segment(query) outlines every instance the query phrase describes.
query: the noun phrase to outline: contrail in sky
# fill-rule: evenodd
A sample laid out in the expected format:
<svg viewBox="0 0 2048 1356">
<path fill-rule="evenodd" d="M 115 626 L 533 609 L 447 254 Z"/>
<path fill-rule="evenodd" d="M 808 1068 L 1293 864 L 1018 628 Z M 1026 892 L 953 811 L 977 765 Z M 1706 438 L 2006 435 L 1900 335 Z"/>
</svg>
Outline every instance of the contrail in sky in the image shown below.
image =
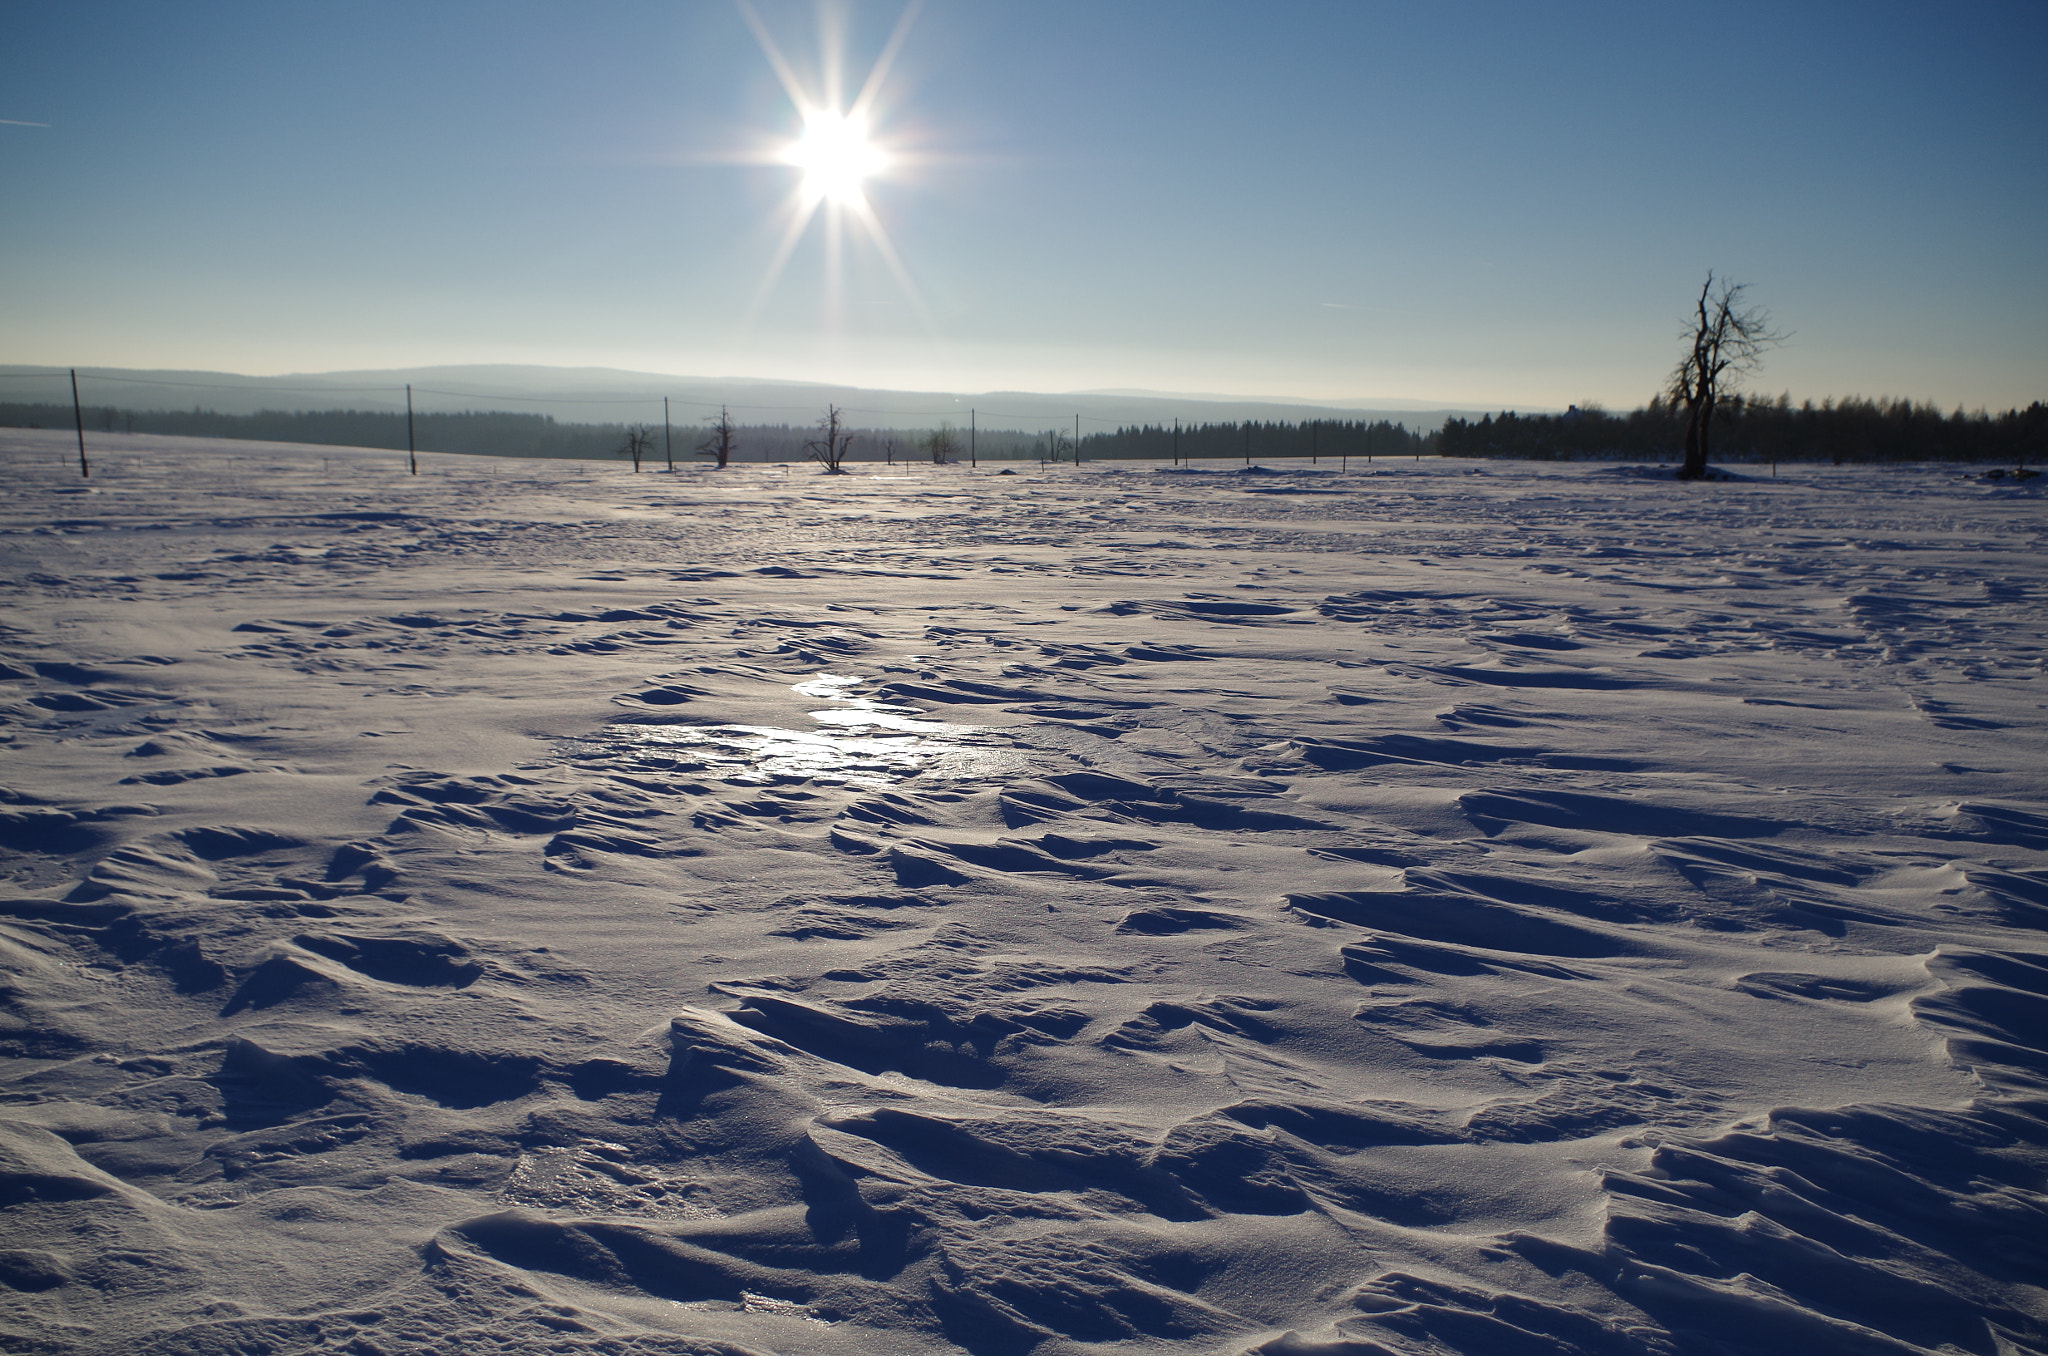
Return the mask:
<svg viewBox="0 0 2048 1356">
<path fill-rule="evenodd" d="M 51 124 L 36 122 L 6 119 L 0 119 L 0 125 L 8 125 L 30 127 L 42 127 L 46 128 L 52 126 Z"/>
</svg>

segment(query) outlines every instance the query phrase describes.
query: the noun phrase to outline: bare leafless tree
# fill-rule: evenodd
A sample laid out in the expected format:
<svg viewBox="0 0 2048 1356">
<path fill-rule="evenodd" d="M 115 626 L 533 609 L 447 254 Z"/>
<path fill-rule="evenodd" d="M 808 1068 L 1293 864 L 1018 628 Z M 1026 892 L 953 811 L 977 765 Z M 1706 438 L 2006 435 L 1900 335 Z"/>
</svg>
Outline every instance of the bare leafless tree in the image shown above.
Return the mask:
<svg viewBox="0 0 2048 1356">
<path fill-rule="evenodd" d="M 651 427 L 646 425 L 634 425 L 627 428 L 625 444 L 619 454 L 631 458 L 635 473 L 640 472 L 643 458 L 650 451 L 652 443 L 652 434 Z"/>
<path fill-rule="evenodd" d="M 843 463 L 849 452 L 855 435 L 843 425 L 842 412 L 835 406 L 828 406 L 828 413 L 818 421 L 819 437 L 805 443 L 805 448 L 811 459 L 820 462 L 828 474 L 845 474 Z"/>
<path fill-rule="evenodd" d="M 718 470 L 727 467 L 735 447 L 737 428 L 730 420 L 727 408 L 722 406 L 720 415 L 710 421 L 711 426 L 706 438 L 698 445 L 698 455 L 715 457 Z"/>
<path fill-rule="evenodd" d="M 1771 328 L 1768 311 L 1742 303 L 1746 285 L 1715 278 L 1711 270 L 1679 335 L 1686 351 L 1673 373 L 1668 390 L 1674 408 L 1683 407 L 1685 414 L 1684 458 L 1678 473 L 1680 479 L 1702 479 L 1707 473 L 1712 421 L 1717 403 L 1730 394 L 1741 377 L 1760 368 L 1763 354 L 1790 337 Z"/>
<path fill-rule="evenodd" d="M 941 465 L 957 460 L 960 449 L 960 441 L 957 431 L 949 422 L 942 422 L 923 437 L 923 443 L 934 464 Z"/>
<path fill-rule="evenodd" d="M 1064 459 L 1075 460 L 1073 440 L 1060 429 L 1048 430 L 1045 436 L 1048 461 L 1057 463 Z"/>
</svg>

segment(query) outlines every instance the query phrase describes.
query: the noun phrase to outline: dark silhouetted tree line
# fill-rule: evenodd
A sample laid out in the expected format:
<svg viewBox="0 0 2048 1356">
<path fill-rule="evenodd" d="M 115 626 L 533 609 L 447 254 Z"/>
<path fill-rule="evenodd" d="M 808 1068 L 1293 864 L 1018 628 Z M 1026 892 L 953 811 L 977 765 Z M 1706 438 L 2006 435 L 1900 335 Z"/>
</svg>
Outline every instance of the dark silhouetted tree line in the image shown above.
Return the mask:
<svg viewBox="0 0 2048 1356">
<path fill-rule="evenodd" d="M 407 446 L 405 413 L 377 411 L 263 411 L 246 415 L 225 414 L 198 407 L 188 410 L 128 410 L 110 406 L 89 406 L 84 410 L 86 431 L 156 434 L 401 450 Z M 654 455 L 653 427 L 615 423 L 561 423 L 547 415 L 493 412 L 423 413 L 414 415 L 416 444 L 422 452 L 616 461 L 631 454 L 628 445 L 638 430 L 642 457 Z M 726 421 L 725 457 L 728 462 L 791 462 L 804 460 L 816 430 L 810 426 L 738 424 Z M 73 412 L 69 404 L 0 402 L 0 427 L 72 428 Z M 923 430 L 863 430 L 847 461 L 885 461 L 885 437 L 899 447 L 926 436 Z M 1029 435 L 983 430 L 979 452 L 983 458 L 1029 457 Z"/>
<path fill-rule="evenodd" d="M 1832 464 L 1911 461 L 2032 462 L 2048 457 L 2048 406 L 2038 401 L 2023 410 L 1945 414 L 1936 407 L 1903 400 L 1834 399 L 1793 405 L 1787 396 L 1754 400 L 1731 394 L 1720 399 L 1714 417 L 1714 460 L 1725 462 L 1828 462 Z M 1476 421 L 1448 419 L 1439 434 L 1438 450 L 1444 456 L 1549 460 L 1675 459 L 1683 455 L 1688 413 L 1679 401 L 1659 401 L 1624 414 L 1575 407 L 1560 415 L 1488 415 Z"/>
<path fill-rule="evenodd" d="M 315 411 L 262 411 L 246 415 L 224 414 L 196 407 L 186 411 L 126 411 L 108 407 L 87 407 L 87 430 L 112 431 L 404 450 L 407 416 L 402 412 L 339 410 Z M 626 432 L 624 425 L 559 424 L 550 416 L 515 413 L 419 413 L 415 417 L 417 444 L 424 451 L 496 455 L 609 458 L 615 455 Z M 68 427 L 73 415 L 68 406 L 0 402 L 0 426 Z"/>
<path fill-rule="evenodd" d="M 1252 459 L 1308 458 L 1327 459 L 1429 455 L 1435 451 L 1433 434 L 1417 434 L 1394 422 L 1321 420 L 1299 422 L 1214 423 L 1180 427 L 1146 425 L 1120 428 L 1111 433 L 1090 434 L 1081 439 L 1080 456 L 1085 460 L 1122 459 L 1170 459 L 1177 454 L 1184 459 Z"/>
</svg>

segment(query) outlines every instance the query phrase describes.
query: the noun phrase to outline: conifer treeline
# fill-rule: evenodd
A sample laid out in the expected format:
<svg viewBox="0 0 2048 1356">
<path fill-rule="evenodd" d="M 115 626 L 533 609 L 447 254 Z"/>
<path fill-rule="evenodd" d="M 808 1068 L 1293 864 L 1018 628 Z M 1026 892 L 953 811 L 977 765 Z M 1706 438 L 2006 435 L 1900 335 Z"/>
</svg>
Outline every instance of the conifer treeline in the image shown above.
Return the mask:
<svg viewBox="0 0 2048 1356">
<path fill-rule="evenodd" d="M 349 410 L 301 411 L 266 410 L 244 416 L 197 408 L 181 411 L 130 411 L 111 406 L 88 406 L 84 411 L 88 431 L 142 433 L 401 450 L 406 447 L 406 416 L 401 413 Z M 419 451 L 498 456 L 615 459 L 626 443 L 627 424 L 561 423 L 549 415 L 499 412 L 421 413 L 414 415 L 414 435 Z M 1195 459 L 1242 458 L 1249 443 L 1252 458 L 1404 456 L 1429 453 L 1433 441 L 1388 421 L 1312 421 L 1295 424 L 1271 423 L 1190 425 L 1179 430 L 1179 455 Z M 1176 444 L 1172 427 L 1143 425 L 1083 437 L 1082 459 L 1171 459 Z M 802 461 L 816 430 L 807 425 L 738 425 L 736 461 Z M 927 463 L 926 429 L 857 429 L 850 461 Z M 1071 442 L 1062 438 L 1054 450 L 1045 436 L 983 429 L 976 440 L 978 457 L 995 460 L 1073 456 Z M 47 403 L 0 403 L 0 427 L 72 427 L 71 406 Z M 705 430 L 694 422 L 674 424 L 670 437 L 678 462 L 692 461 Z M 955 429 L 958 460 L 968 456 L 965 430 Z M 661 461 L 661 429 L 655 424 L 652 460 Z"/>
<path fill-rule="evenodd" d="M 1477 458 L 1625 460 L 1676 457 L 1683 437 L 1683 412 L 1660 402 L 1622 414 L 1575 408 L 1561 414 L 1504 414 L 1446 421 L 1439 433 L 1419 434 L 1391 421 L 1314 420 L 1297 423 L 1213 423 L 1180 427 L 1142 425 L 1082 437 L 1082 460 L 1189 460 L 1442 456 Z M 2048 403 L 2002 413 L 1944 413 L 1932 405 L 1853 398 L 1795 405 L 1782 395 L 1774 400 L 1729 398 L 1716 408 L 1712 453 L 1715 461 L 1826 461 L 1838 464 L 1881 461 L 2048 462 Z M 85 410 L 87 431 L 146 433 L 404 450 L 407 416 L 383 411 L 266 411 L 236 416 L 196 407 L 188 411 L 132 411 L 98 405 Z M 468 412 L 415 414 L 415 444 L 423 452 L 612 460 L 621 457 L 627 425 L 563 423 L 541 414 Z M 737 461 L 800 462 L 815 431 L 808 425 L 741 425 Z M 928 461 L 924 429 L 857 430 L 851 461 Z M 986 461 L 1073 454 L 1067 438 L 982 429 L 977 454 Z M 74 413 L 68 404 L 0 403 L 0 427 L 71 428 Z M 676 461 L 690 463 L 705 431 L 694 422 L 674 424 L 671 437 Z M 652 458 L 662 457 L 661 428 L 655 424 Z M 960 460 L 968 453 L 963 431 L 958 430 Z"/>
<path fill-rule="evenodd" d="M 1085 435 L 1080 448 L 1083 459 L 1169 459 L 1175 455 L 1197 459 L 1242 458 L 1248 454 L 1251 459 L 1421 456 L 1434 452 L 1434 435 L 1420 435 L 1392 422 L 1319 420 L 1298 422 L 1213 423 L 1180 427 L 1147 425 L 1118 428 L 1115 432 Z"/>
<path fill-rule="evenodd" d="M 407 446 L 406 416 L 402 413 L 348 410 L 304 411 L 265 410 L 246 415 L 226 414 L 197 407 L 187 411 L 129 411 L 109 406 L 88 406 L 83 410 L 87 431 L 128 432 L 402 450 Z M 624 443 L 623 425 L 558 424 L 552 417 L 537 414 L 473 412 L 469 413 L 419 413 L 414 416 L 416 444 L 421 450 L 517 456 L 605 457 Z M 69 405 L 0 403 L 0 426 L 71 428 L 75 414 Z"/>
<path fill-rule="evenodd" d="M 1738 396 L 1721 401 L 1714 413 L 1712 454 L 1714 461 L 1826 461 L 1834 464 L 1894 461 L 2033 461 L 2048 457 L 2048 406 L 2036 401 L 2024 410 L 1943 414 L 1937 407 L 1904 400 L 1833 399 L 1793 406 L 1788 398 L 1746 400 Z M 1684 434 L 1684 411 L 1660 402 L 1619 415 L 1576 407 L 1560 415 L 1488 415 L 1476 421 L 1448 419 L 1439 436 L 1438 450 L 1444 456 L 1551 460 L 1677 457 Z"/>
<path fill-rule="evenodd" d="M 401 450 L 408 446 L 404 413 L 349 410 L 299 411 L 266 410 L 246 415 L 226 414 L 198 407 L 186 411 L 126 410 L 111 406 L 87 406 L 83 412 L 88 432 L 125 432 Z M 614 423 L 561 423 L 549 415 L 497 412 L 421 413 L 414 414 L 414 439 L 419 451 L 475 455 L 623 460 L 629 425 Z M 795 462 L 807 459 L 806 444 L 817 435 L 811 425 L 736 425 L 738 462 Z M 929 462 L 924 430 L 858 429 L 850 461 Z M 69 404 L 0 402 L 0 427 L 72 428 L 75 414 Z M 976 441 L 978 456 L 994 459 L 1032 456 L 1031 435 L 983 430 Z M 696 462 L 695 451 L 706 435 L 705 425 L 694 421 L 672 425 L 670 440 L 677 463 Z M 652 450 L 642 460 L 663 460 L 661 426 L 652 427 Z M 960 459 L 967 457 L 966 434 L 959 432 Z"/>
<path fill-rule="evenodd" d="M 106 405 L 84 409 L 87 432 L 127 432 L 401 450 L 407 446 L 406 416 L 401 413 L 350 410 L 296 411 L 267 410 L 247 415 L 225 414 L 197 407 L 187 411 L 129 411 Z M 548 415 L 494 412 L 422 413 L 414 415 L 414 438 L 419 451 L 476 455 L 621 460 L 629 426 L 615 423 L 562 423 Z M 799 461 L 805 458 L 804 444 L 816 434 L 808 425 L 738 425 L 739 461 Z M 74 413 L 69 405 L 0 402 L 0 427 L 72 428 Z M 922 459 L 913 433 L 860 433 L 855 459 L 884 461 L 884 436 L 895 439 L 895 460 Z M 706 429 L 693 422 L 674 424 L 669 436 L 677 462 L 692 462 Z M 662 460 L 661 427 L 653 424 L 652 461 Z M 998 455 L 984 438 L 984 454 Z"/>
</svg>

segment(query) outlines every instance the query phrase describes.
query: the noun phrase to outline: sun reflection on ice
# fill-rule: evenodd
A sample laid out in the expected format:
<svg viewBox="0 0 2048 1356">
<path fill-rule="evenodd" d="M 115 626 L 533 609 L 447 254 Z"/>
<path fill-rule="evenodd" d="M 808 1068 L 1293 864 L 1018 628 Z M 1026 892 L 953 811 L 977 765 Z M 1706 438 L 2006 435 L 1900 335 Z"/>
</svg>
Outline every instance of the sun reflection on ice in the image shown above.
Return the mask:
<svg viewBox="0 0 2048 1356">
<path fill-rule="evenodd" d="M 936 735 L 951 730 L 972 729 L 919 718 L 924 715 L 918 708 L 882 702 L 853 694 L 851 689 L 866 681 L 862 676 L 845 676 L 822 673 L 791 688 L 802 695 L 847 703 L 845 707 L 807 713 L 822 724 L 854 730 L 886 731 L 911 734 Z"/>
<path fill-rule="evenodd" d="M 925 719 L 917 708 L 878 701 L 854 693 L 867 677 L 821 673 L 790 688 L 799 695 L 844 705 L 807 713 L 826 729 L 803 731 L 765 725 L 616 723 L 591 739 L 575 741 L 563 751 L 572 763 L 632 772 L 707 775 L 730 785 L 771 785 L 800 781 L 882 790 L 913 777 L 937 775 L 949 780 L 984 777 L 1022 765 L 1007 739 L 989 729 Z"/>
</svg>

